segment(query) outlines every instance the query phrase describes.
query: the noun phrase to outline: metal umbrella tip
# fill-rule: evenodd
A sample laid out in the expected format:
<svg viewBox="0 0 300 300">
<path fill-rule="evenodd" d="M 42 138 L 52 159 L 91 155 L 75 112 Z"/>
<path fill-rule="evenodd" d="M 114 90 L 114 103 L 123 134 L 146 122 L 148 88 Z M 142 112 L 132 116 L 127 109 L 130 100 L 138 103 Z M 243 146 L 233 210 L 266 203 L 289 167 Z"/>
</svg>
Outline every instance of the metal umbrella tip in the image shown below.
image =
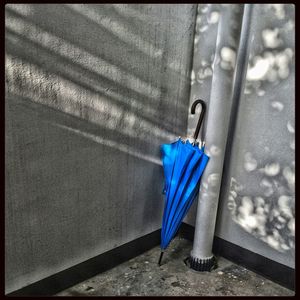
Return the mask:
<svg viewBox="0 0 300 300">
<path fill-rule="evenodd" d="M 161 261 L 164 253 L 165 252 L 161 251 L 158 263 L 159 266 L 161 266 Z"/>
</svg>

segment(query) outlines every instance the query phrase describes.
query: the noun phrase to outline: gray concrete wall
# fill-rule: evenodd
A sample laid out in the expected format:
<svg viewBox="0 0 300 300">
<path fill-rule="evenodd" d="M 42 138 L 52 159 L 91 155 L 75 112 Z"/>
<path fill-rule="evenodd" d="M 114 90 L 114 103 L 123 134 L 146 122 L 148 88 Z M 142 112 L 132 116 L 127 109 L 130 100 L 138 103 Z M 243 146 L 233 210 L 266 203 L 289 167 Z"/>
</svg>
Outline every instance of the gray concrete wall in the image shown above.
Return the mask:
<svg viewBox="0 0 300 300">
<path fill-rule="evenodd" d="M 251 32 L 250 57 L 247 73 L 245 90 L 239 102 L 238 112 L 233 139 L 233 143 L 230 153 L 230 157 L 226 157 L 226 167 L 223 174 L 216 230 L 216 235 L 228 241 L 290 267 L 295 268 L 295 188 L 295 136 L 294 132 L 295 112 L 295 72 L 294 68 L 295 56 L 295 15 L 294 6 L 290 4 L 284 5 L 265 4 L 254 6 Z M 209 103 L 212 89 L 220 89 L 224 87 L 212 82 L 213 56 L 218 54 L 220 59 L 214 62 L 229 71 L 235 66 L 236 52 L 235 44 L 239 39 L 230 36 L 222 46 L 220 53 L 214 54 L 215 44 L 217 40 L 218 14 L 224 10 L 224 5 L 200 5 L 198 10 L 197 25 L 199 29 L 196 33 L 191 98 L 201 97 Z M 220 152 L 218 148 L 212 146 L 206 150 L 212 160 L 218 159 Z M 187 223 L 194 225 L 196 208 L 186 218 Z M 196 122 L 191 118 L 189 122 L 189 130 L 191 134 Z M 230 101 L 231 92 L 224 93 L 224 101 Z M 204 41 L 213 46 L 207 47 Z M 222 82 L 222 77 L 215 82 Z"/>
<path fill-rule="evenodd" d="M 250 59 L 247 74 L 245 91 L 240 100 L 230 160 L 224 177 L 216 232 L 217 236 L 290 267 L 295 268 L 295 136 L 294 132 L 295 124 L 295 30 L 294 26 L 295 18 L 295 10 L 292 4 L 285 5 L 255 5 L 253 16 L 254 20 L 253 25 L 254 38 L 250 47 Z"/>
<path fill-rule="evenodd" d="M 6 5 L 5 20 L 6 89 L 5 116 L 6 175 L 5 184 L 6 201 L 5 224 L 5 289 L 7 293 L 44 278 L 160 228 L 163 204 L 163 178 L 159 145 L 186 133 L 189 99 L 191 64 L 196 5 L 53 5 Z"/>
<path fill-rule="evenodd" d="M 205 101 L 207 105 L 207 109 L 201 130 L 199 134 L 199 139 L 203 139 L 205 135 L 210 101 L 210 97 L 212 85 L 213 63 L 215 56 L 218 25 L 221 11 L 221 7 L 217 5 L 198 4 L 195 31 L 193 53 L 193 62 L 191 74 L 190 108 L 195 99 L 201 99 Z M 187 136 L 192 139 L 198 121 L 198 117 L 201 110 L 199 105 L 196 110 L 196 114 L 192 115 L 189 110 Z M 184 222 L 194 226 L 197 210 L 198 201 L 195 200 L 184 220 Z"/>
</svg>

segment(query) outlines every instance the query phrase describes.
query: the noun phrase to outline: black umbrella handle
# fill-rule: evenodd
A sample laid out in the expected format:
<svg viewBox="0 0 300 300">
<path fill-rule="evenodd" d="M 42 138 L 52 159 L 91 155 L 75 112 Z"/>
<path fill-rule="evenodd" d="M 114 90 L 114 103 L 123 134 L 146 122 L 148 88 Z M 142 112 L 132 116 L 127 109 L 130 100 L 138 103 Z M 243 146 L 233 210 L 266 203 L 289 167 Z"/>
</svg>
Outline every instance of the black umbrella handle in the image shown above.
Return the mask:
<svg viewBox="0 0 300 300">
<path fill-rule="evenodd" d="M 194 140 L 197 140 L 202 123 L 205 113 L 206 109 L 206 105 L 204 101 L 200 99 L 196 100 L 195 101 L 192 105 L 191 110 L 191 114 L 195 114 L 196 106 L 199 104 L 201 104 L 202 108 L 201 110 L 201 114 L 200 114 L 196 129 L 195 130 L 194 137 L 193 135 Z"/>
</svg>

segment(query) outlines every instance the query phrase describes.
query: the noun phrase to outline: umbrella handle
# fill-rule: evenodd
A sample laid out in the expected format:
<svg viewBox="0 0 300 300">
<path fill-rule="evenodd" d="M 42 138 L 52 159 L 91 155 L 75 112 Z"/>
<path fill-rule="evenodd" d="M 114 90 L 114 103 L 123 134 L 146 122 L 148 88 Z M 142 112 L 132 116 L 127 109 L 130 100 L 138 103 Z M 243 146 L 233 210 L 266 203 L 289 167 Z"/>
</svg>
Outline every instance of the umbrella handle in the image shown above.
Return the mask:
<svg viewBox="0 0 300 300">
<path fill-rule="evenodd" d="M 201 110 L 201 114 L 200 114 L 196 129 L 193 137 L 195 141 L 197 140 L 201 126 L 204 116 L 206 109 L 206 105 L 204 101 L 200 99 L 196 100 L 195 101 L 192 105 L 191 110 L 191 114 L 195 114 L 196 105 L 201 104 L 202 108 Z"/>
</svg>

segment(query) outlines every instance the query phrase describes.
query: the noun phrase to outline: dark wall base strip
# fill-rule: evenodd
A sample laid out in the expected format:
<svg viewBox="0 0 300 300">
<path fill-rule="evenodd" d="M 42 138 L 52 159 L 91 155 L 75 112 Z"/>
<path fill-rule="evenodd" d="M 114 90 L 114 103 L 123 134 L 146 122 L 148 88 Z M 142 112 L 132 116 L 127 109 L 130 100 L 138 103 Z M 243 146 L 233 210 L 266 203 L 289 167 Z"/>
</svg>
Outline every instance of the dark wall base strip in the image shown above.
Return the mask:
<svg viewBox="0 0 300 300">
<path fill-rule="evenodd" d="M 108 270 L 126 261 L 143 253 L 160 244 L 160 230 L 156 231 L 97 256 L 77 265 L 46 278 L 6 295 L 9 296 L 51 296 L 74 285 L 79 283 L 100 273 Z M 271 260 L 215 236 L 213 247 L 213 253 L 245 267 L 291 290 L 295 290 L 295 270 L 286 266 Z M 184 223 L 181 226 L 178 234 L 184 238 L 193 241 L 194 233 L 194 227 Z"/>
<path fill-rule="evenodd" d="M 263 276 L 285 287 L 294 291 L 295 289 L 295 271 L 294 269 L 269 259 L 265 257 L 234 244 L 215 236 L 213 246 L 213 253 L 216 255 L 221 256 L 237 264 L 245 267 L 250 270 Z M 185 238 L 193 241 L 194 233 L 194 227 L 185 223 L 183 223 L 180 230 L 180 235 Z"/>
<path fill-rule="evenodd" d="M 60 272 L 37 282 L 6 295 L 9 296 L 50 296 L 55 294 L 70 287 L 109 269 L 110 269 L 141 254 L 146 251 L 160 244 L 160 230 L 158 230 L 149 234 L 99 255 L 75 266 Z"/>
</svg>

